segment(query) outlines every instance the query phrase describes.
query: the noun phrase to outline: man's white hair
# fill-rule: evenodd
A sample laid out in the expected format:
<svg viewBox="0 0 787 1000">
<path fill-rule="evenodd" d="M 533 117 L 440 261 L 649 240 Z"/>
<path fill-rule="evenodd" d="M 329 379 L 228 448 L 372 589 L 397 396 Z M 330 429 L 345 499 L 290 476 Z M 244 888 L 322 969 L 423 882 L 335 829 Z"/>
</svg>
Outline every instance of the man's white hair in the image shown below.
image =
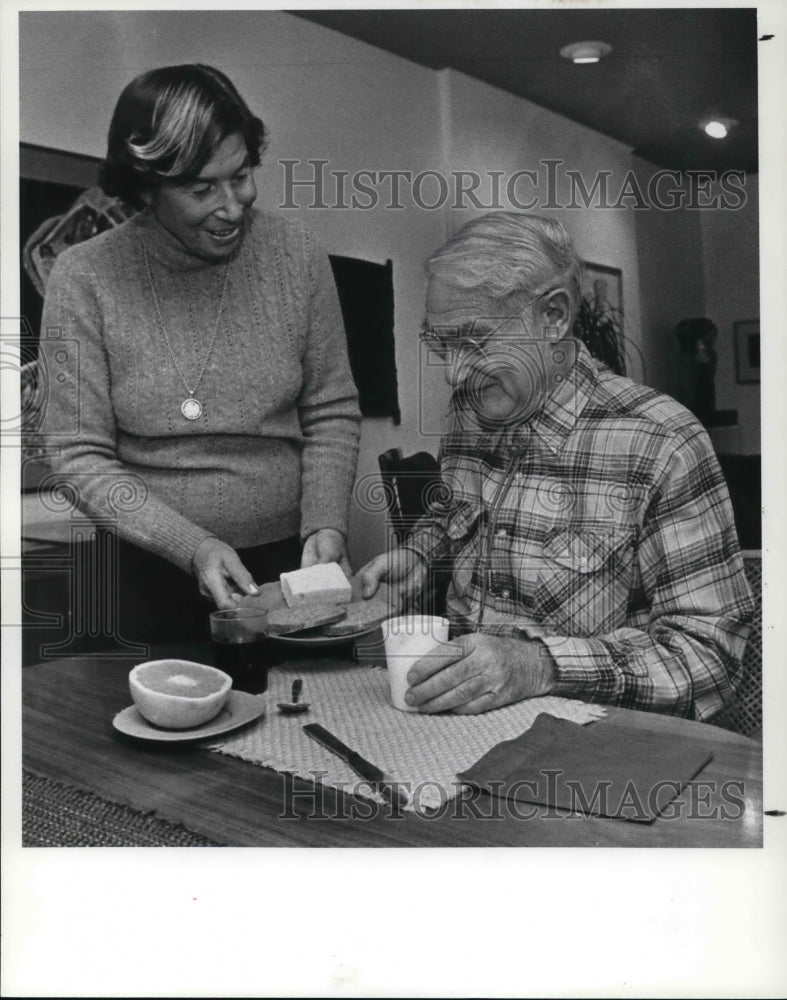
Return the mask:
<svg viewBox="0 0 787 1000">
<path fill-rule="evenodd" d="M 441 278 L 449 284 L 466 289 L 473 289 L 500 304 L 515 308 L 555 288 L 563 287 L 569 294 L 572 322 L 579 304 L 581 265 L 569 234 L 558 220 L 525 213 L 498 212 L 488 214 L 468 222 L 441 248 L 428 258 L 425 268 L 429 277 Z"/>
</svg>

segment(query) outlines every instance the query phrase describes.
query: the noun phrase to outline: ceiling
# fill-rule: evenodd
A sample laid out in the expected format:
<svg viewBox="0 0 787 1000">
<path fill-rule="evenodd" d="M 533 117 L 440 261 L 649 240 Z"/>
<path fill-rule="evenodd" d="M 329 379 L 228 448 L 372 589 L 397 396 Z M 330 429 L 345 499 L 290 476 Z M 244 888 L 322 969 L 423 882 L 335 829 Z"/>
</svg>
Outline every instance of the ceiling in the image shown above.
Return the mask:
<svg viewBox="0 0 787 1000">
<path fill-rule="evenodd" d="M 432 69 L 451 68 L 531 101 L 631 146 L 635 154 L 665 168 L 757 172 L 757 26 L 755 9 L 706 9 L 702 9 L 532 10 L 339 10 L 289 11 Z M 561 46 L 581 40 L 601 40 L 612 45 L 612 53 L 596 65 L 574 65 L 559 56 Z M 740 122 L 723 141 L 709 138 L 698 126 L 699 120 L 712 114 L 728 117 Z"/>
</svg>

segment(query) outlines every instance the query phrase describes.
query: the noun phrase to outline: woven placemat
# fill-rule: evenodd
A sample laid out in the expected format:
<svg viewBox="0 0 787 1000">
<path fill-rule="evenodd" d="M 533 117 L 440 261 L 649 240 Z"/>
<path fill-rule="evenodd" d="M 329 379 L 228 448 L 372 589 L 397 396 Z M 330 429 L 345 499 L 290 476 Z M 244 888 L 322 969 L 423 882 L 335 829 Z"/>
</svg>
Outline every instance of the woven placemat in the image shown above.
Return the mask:
<svg viewBox="0 0 787 1000">
<path fill-rule="evenodd" d="M 391 706 L 386 668 L 315 661 L 269 671 L 268 711 L 261 721 L 235 734 L 210 744 L 210 749 L 380 801 L 378 796 L 347 764 L 302 733 L 303 724 L 317 721 L 353 749 L 386 772 L 391 779 L 401 782 L 411 811 L 430 811 L 441 807 L 463 788 L 455 775 L 468 768 L 496 744 L 522 735 L 542 712 L 583 725 L 606 714 L 602 707 L 556 697 L 532 699 L 476 716 L 411 714 L 398 711 Z M 302 700 L 311 704 L 308 714 L 284 715 L 278 712 L 276 703 L 289 701 L 292 682 L 298 676 L 304 680 Z"/>
<path fill-rule="evenodd" d="M 222 846 L 183 827 L 123 805 L 106 800 L 90 792 L 78 789 L 24 770 L 22 789 L 22 847 L 183 847 Z"/>
</svg>

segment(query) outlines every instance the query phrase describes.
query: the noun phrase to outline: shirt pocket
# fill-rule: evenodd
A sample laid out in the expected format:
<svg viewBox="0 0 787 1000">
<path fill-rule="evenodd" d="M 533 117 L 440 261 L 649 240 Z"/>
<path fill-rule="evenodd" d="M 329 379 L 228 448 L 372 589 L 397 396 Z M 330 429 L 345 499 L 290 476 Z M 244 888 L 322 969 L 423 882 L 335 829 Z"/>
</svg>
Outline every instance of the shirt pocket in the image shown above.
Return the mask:
<svg viewBox="0 0 787 1000">
<path fill-rule="evenodd" d="M 556 529 L 546 539 L 536 585 L 534 608 L 536 618 L 543 624 L 552 627 L 569 636 L 584 637 L 607 634 L 625 623 L 632 580 L 634 534 L 632 530 L 614 529 Z"/>
</svg>

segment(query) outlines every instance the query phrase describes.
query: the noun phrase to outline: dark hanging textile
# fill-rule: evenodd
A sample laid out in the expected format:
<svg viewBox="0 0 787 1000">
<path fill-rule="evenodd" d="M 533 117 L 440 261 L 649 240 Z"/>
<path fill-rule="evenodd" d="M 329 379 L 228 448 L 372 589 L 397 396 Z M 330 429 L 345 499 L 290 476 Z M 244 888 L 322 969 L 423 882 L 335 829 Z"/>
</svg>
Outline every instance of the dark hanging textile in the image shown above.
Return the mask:
<svg viewBox="0 0 787 1000">
<path fill-rule="evenodd" d="M 380 264 L 353 258 L 331 255 L 330 259 L 339 296 L 347 337 L 349 358 L 353 376 L 358 390 L 361 413 L 365 417 L 391 417 L 396 426 L 401 423 L 395 355 L 392 261 Z"/>
</svg>

